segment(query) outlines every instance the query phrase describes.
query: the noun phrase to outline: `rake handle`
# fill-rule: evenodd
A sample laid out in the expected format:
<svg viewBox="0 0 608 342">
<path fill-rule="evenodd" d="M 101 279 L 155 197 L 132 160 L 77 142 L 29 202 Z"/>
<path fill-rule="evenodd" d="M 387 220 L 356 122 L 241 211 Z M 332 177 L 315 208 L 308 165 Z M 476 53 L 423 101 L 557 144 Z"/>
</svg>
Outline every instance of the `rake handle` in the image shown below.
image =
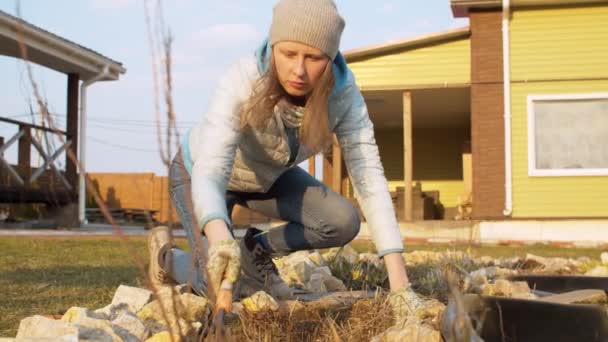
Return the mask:
<svg viewBox="0 0 608 342">
<path fill-rule="evenodd" d="M 232 285 L 226 280 L 224 280 L 221 285 L 216 297 L 216 301 L 214 311 L 212 327 L 210 337 L 212 341 L 224 341 L 226 337 L 226 333 L 225 329 L 224 320 L 225 314 L 232 311 Z"/>
</svg>

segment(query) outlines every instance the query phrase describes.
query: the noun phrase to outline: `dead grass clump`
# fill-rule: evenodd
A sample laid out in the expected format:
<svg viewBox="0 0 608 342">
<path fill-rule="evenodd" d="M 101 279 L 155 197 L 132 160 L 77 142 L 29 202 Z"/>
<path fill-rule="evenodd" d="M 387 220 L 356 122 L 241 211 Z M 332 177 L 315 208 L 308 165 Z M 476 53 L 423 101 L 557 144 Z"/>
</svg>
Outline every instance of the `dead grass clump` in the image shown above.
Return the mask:
<svg viewBox="0 0 608 342">
<path fill-rule="evenodd" d="M 392 311 L 383 295 L 374 299 L 361 300 L 353 305 L 349 318 L 339 326 L 338 333 L 342 341 L 369 341 L 375 336 L 381 333 L 390 327 L 393 323 L 393 318 Z"/>
<path fill-rule="evenodd" d="M 290 313 L 276 312 L 268 312 L 252 314 L 245 311 L 237 319 L 233 318 L 227 323 L 231 330 L 231 336 L 234 341 L 345 341 L 367 341 L 392 325 L 392 314 L 384 296 L 378 296 L 377 298 L 360 300 L 353 305 L 323 310 L 316 308 L 303 308 Z"/>
</svg>

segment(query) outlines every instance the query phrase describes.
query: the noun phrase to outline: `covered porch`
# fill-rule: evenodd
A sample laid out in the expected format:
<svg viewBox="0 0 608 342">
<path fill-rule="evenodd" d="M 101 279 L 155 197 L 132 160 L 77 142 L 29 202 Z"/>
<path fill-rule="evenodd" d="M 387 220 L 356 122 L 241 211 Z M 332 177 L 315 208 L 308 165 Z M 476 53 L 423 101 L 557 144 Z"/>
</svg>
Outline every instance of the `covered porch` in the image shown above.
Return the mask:
<svg viewBox="0 0 608 342">
<path fill-rule="evenodd" d="M 470 58 L 469 29 L 465 27 L 392 43 L 349 51 L 345 55 L 366 101 L 371 119 L 374 124 L 376 139 L 399 221 L 470 219 L 472 178 L 471 173 Z M 335 143 L 331 153 L 325 157 L 323 166 L 324 182 L 347 197 L 354 197 L 338 147 Z"/>
<path fill-rule="evenodd" d="M 7 113 L 5 109 L 0 112 L 0 122 L 5 136 L 0 136 L 0 203 L 42 203 L 59 208 L 70 208 L 68 213 L 60 214 L 66 219 L 64 223 L 70 225 L 78 225 L 82 220 L 75 208 L 81 207 L 79 211 L 84 212 L 84 175 L 79 173 L 77 165 L 69 155 L 68 150 L 80 164 L 84 164 L 86 116 L 86 88 L 96 82 L 118 80 L 119 76 L 126 72 L 122 64 L 89 49 L 70 41 L 4 12 L 0 11 L 0 55 L 3 60 L 20 59 L 66 75 L 66 92 L 65 127 L 54 127 L 46 120 L 36 123 L 32 121 L 14 118 L 21 113 Z M 39 165 L 31 164 L 34 159 L 40 159 Z M 8 154 L 16 155 L 16 160 L 8 158 Z M 65 160 L 62 167 L 56 161 Z M 34 108 L 37 115 L 42 117 L 44 113 L 40 113 Z"/>
</svg>

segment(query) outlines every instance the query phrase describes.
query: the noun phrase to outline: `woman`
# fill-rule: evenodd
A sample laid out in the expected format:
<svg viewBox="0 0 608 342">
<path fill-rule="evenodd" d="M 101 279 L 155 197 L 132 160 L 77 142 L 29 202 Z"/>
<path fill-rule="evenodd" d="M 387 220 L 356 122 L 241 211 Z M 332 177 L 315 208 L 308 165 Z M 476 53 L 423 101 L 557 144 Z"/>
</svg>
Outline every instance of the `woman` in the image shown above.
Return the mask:
<svg viewBox="0 0 608 342">
<path fill-rule="evenodd" d="M 410 290 L 404 264 L 402 240 L 392 204 L 365 102 L 343 57 L 338 50 L 344 23 L 332 0 L 280 0 L 274 8 L 269 38 L 254 54 L 239 61 L 224 74 L 203 120 L 187 134 L 170 170 L 172 200 L 193 248 L 203 233 L 210 244 L 207 271 L 211 288 L 230 287 L 238 281 L 242 297 L 260 289 L 278 298 L 289 298 L 293 291 L 281 280 L 271 256 L 289 254 L 293 251 L 343 246 L 358 234 L 360 223 L 357 212 L 351 203 L 296 166 L 301 162 L 322 151 L 331 144 L 332 134 L 336 133 L 359 202 L 366 217 L 377 249 L 387 268 L 391 290 L 391 300 L 397 315 L 404 315 L 419 304 L 418 297 Z M 191 280 L 192 256 L 170 244 L 170 234 L 166 228 L 157 228 L 150 234 L 151 277 L 157 284 L 171 278 L 180 284 Z M 288 222 L 265 233 L 251 227 L 239 244 L 232 235 L 230 215 L 235 203 Z M 205 294 L 206 275 L 197 266 L 193 289 Z"/>
</svg>

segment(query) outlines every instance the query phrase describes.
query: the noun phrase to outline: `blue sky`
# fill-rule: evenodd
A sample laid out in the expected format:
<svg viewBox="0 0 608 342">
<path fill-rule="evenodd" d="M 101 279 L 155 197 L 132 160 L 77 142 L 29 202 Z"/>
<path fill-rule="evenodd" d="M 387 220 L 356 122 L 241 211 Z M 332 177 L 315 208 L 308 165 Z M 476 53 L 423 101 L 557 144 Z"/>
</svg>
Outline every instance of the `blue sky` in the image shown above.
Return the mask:
<svg viewBox="0 0 608 342">
<path fill-rule="evenodd" d="M 25 20 L 122 63 L 127 72 L 119 81 L 96 83 L 88 91 L 88 114 L 90 119 L 87 131 L 87 169 L 91 172 L 154 172 L 162 175 L 167 173 L 160 159 L 155 127 L 154 94 L 152 86 L 152 67 L 146 31 L 143 0 L 20 0 L 21 16 Z M 218 77 L 227 66 L 242 55 L 251 53 L 266 35 L 271 21 L 272 7 L 276 0 L 226 0 L 222 1 L 172 0 L 163 2 L 166 23 L 173 35 L 174 98 L 179 127 L 182 133 L 204 114 L 209 97 Z M 400 1 L 338 0 L 337 5 L 347 24 L 342 38 L 341 51 L 468 25 L 467 19 L 453 19 L 448 0 Z M 0 92 L 1 116 L 30 121 L 31 91 L 22 61 L 0 55 Z M 58 122 L 65 126 L 67 76 L 44 68 L 35 67 L 34 74 L 51 112 L 59 114 Z M 15 15 L 16 1 L 4 0 L 0 3 L 0 10 Z M 16 132 L 15 126 L 0 123 L 0 135 L 7 139 Z M 7 151 L 7 158 L 16 160 L 16 146 Z"/>
</svg>

